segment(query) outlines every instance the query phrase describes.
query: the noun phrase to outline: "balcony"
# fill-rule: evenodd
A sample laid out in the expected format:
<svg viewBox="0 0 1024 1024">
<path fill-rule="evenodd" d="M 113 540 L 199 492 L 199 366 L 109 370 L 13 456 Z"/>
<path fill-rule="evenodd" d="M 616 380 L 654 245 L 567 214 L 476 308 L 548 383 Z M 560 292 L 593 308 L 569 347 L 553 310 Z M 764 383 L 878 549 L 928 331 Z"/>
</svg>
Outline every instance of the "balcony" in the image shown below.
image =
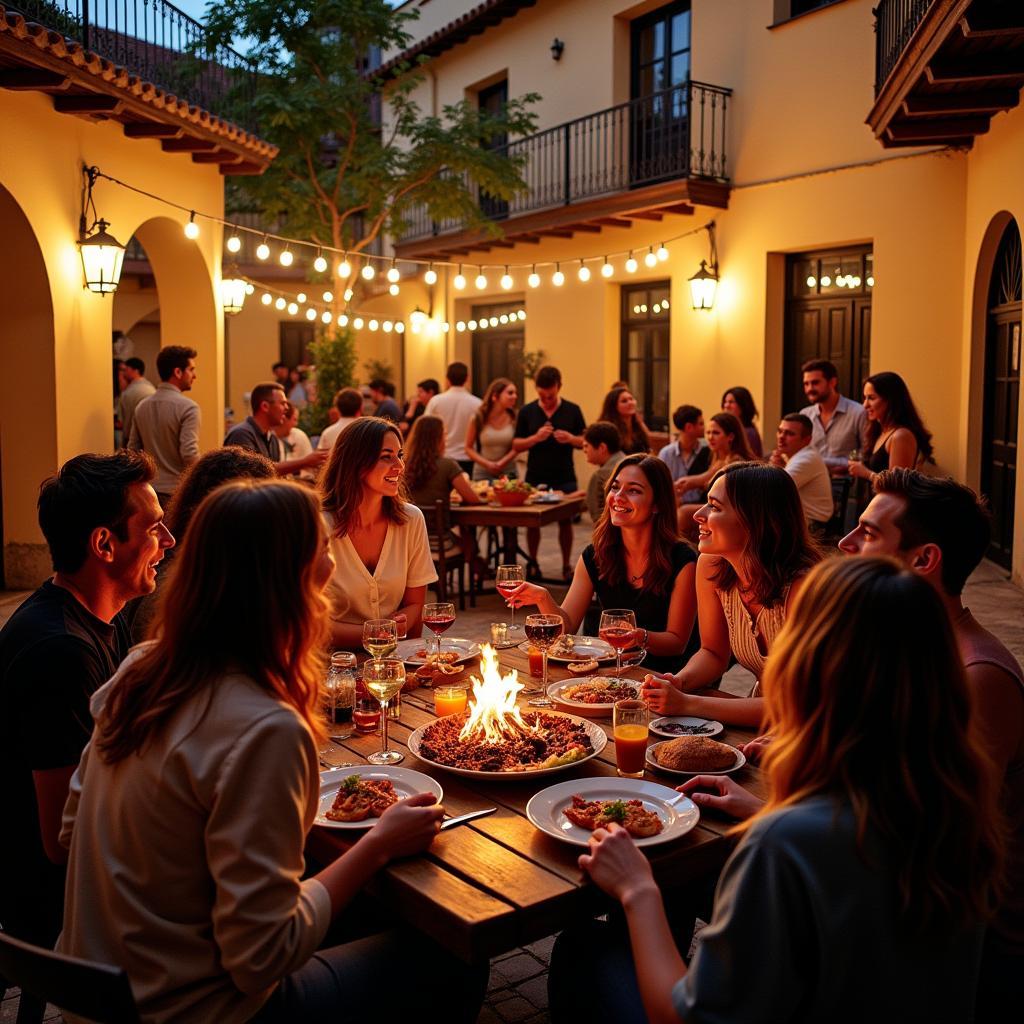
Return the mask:
<svg viewBox="0 0 1024 1024">
<path fill-rule="evenodd" d="M 946 145 L 970 148 L 976 135 L 987 133 L 992 115 L 1018 105 L 1024 80 L 1024 5 L 1017 0 L 880 0 L 876 12 L 876 69 L 875 102 L 866 121 L 885 147 Z"/>
<path fill-rule="evenodd" d="M 728 202 L 729 184 L 725 146 L 730 89 L 690 82 L 591 114 L 509 143 L 500 150 L 522 160 L 522 175 L 528 189 L 508 203 L 482 193 L 477 196 L 482 214 L 503 227 L 499 239 L 456 220 L 432 221 L 423 205 L 412 207 L 405 215 L 405 228 L 395 248 L 399 257 L 436 258 L 510 246 L 518 242 L 535 242 L 544 236 L 570 237 L 577 231 L 596 232 L 607 226 L 629 227 L 633 220 L 661 220 L 666 214 L 691 215 L 696 204 L 725 208 Z"/>
<path fill-rule="evenodd" d="M 254 123 L 230 123 L 217 116 L 217 110 L 251 110 L 257 82 L 251 62 L 231 48 L 207 46 L 205 28 L 165 0 L 18 0 L 0 5 L 0 88 L 51 93 L 56 111 L 95 120 L 118 120 L 129 138 L 157 139 L 166 151 L 190 153 L 193 162 L 218 165 L 224 174 L 260 173 L 276 153 L 276 148 L 252 135 Z"/>
</svg>

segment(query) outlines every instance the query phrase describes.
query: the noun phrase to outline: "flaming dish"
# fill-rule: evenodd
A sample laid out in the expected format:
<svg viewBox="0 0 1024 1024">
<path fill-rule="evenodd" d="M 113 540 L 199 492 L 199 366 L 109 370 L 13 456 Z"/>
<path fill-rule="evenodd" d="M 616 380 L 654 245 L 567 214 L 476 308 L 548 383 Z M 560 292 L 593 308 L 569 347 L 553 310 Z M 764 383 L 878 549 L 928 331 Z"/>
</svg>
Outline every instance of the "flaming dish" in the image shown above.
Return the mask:
<svg viewBox="0 0 1024 1024">
<path fill-rule="evenodd" d="M 603 749 L 607 741 L 604 731 L 590 722 L 566 714 L 539 712 L 521 712 L 515 700 L 523 688 L 514 669 L 502 675 L 494 647 L 484 644 L 481 657 L 481 678 L 471 678 L 472 693 L 466 712 L 442 718 L 413 732 L 409 740 L 409 749 L 424 762 L 450 771 L 475 777 L 502 778 L 521 777 L 523 773 L 537 774 L 560 770 L 595 756 Z"/>
</svg>

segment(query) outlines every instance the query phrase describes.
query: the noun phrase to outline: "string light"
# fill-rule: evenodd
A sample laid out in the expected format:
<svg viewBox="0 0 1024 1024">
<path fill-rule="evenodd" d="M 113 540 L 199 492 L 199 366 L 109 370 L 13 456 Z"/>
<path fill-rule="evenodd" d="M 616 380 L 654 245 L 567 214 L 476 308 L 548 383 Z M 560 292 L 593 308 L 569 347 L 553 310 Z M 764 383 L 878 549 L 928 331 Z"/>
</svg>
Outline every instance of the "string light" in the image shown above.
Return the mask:
<svg viewBox="0 0 1024 1024">
<path fill-rule="evenodd" d="M 270 249 L 265 236 L 264 240 L 257 246 L 256 255 L 259 260 L 264 261 L 268 259 L 270 255 Z"/>
<path fill-rule="evenodd" d="M 237 235 L 233 234 L 226 240 L 226 247 L 229 252 L 233 254 L 239 252 L 242 244 L 240 239 Z"/>
<path fill-rule="evenodd" d="M 296 315 L 298 311 L 298 303 L 292 302 L 287 305 L 287 310 L 290 315 Z"/>
<path fill-rule="evenodd" d="M 393 322 L 389 320 L 385 320 L 382 324 L 382 330 L 386 333 L 390 333 L 394 327 Z"/>
<path fill-rule="evenodd" d="M 370 319 L 367 325 L 368 329 L 372 332 L 374 332 L 378 329 L 379 325 L 378 321 L 375 319 Z"/>
<path fill-rule="evenodd" d="M 398 284 L 393 283 L 388 287 L 389 294 L 393 296 L 397 296 L 400 292 L 400 288 Z"/>
<path fill-rule="evenodd" d="M 291 266 L 294 259 L 293 255 L 289 249 L 285 248 L 279 255 L 279 261 L 282 266 L 287 267 Z"/>
<path fill-rule="evenodd" d="M 283 297 L 279 297 L 275 302 L 275 308 L 279 310 L 285 309 L 287 304 L 285 299 Z"/>
<path fill-rule="evenodd" d="M 400 280 L 401 275 L 394 263 L 392 260 L 392 264 L 387 272 L 386 276 L 389 283 L 394 284 Z"/>
<path fill-rule="evenodd" d="M 471 332 L 476 330 L 478 325 L 476 320 L 470 320 L 467 325 L 468 329 Z"/>
<path fill-rule="evenodd" d="M 319 249 L 318 253 L 313 263 L 314 270 L 319 273 L 323 273 L 327 271 L 328 265 L 327 261 Z"/>
<path fill-rule="evenodd" d="M 317 314 L 317 310 L 311 307 L 306 310 L 306 316 L 307 320 L 312 321 L 316 320 Z"/>
<path fill-rule="evenodd" d="M 330 324 L 332 320 L 332 315 L 330 311 L 324 311 L 321 315 L 321 319 L 324 324 Z"/>
<path fill-rule="evenodd" d="M 644 257 L 644 263 L 647 268 L 654 268 L 657 263 L 657 258 L 652 247 Z"/>
<path fill-rule="evenodd" d="M 376 272 L 375 268 L 368 262 L 363 265 L 363 266 L 360 272 L 363 279 L 369 281 L 374 279 Z"/>
<path fill-rule="evenodd" d="M 307 297 L 305 292 L 299 292 L 296 296 L 296 301 L 301 304 L 306 302 Z"/>
<path fill-rule="evenodd" d="M 395 326 L 396 333 L 401 334 L 405 332 L 405 326 L 403 322 L 399 321 Z"/>
<path fill-rule="evenodd" d="M 584 283 L 588 282 L 591 278 L 591 272 L 581 260 L 579 269 L 577 275 L 579 280 Z"/>
<path fill-rule="evenodd" d="M 330 291 L 324 291 L 322 297 L 322 298 L 325 303 L 329 303 L 333 301 L 334 297 L 333 293 Z"/>
<path fill-rule="evenodd" d="M 553 286 L 560 287 L 564 284 L 565 278 L 564 274 L 560 269 L 560 265 L 556 263 L 556 269 L 551 279 Z"/>
<path fill-rule="evenodd" d="M 352 270 L 351 265 L 347 259 L 343 259 L 338 265 L 337 272 L 338 277 L 344 279 L 350 277 Z"/>
<path fill-rule="evenodd" d="M 466 279 L 462 272 L 462 265 L 460 264 L 456 275 L 453 280 L 453 286 L 456 290 L 461 291 L 465 289 L 466 285 Z"/>
<path fill-rule="evenodd" d="M 606 257 L 601 268 L 601 275 L 605 278 L 609 278 L 613 276 L 614 270 L 613 266 L 609 263 Z"/>
<path fill-rule="evenodd" d="M 195 221 L 195 213 L 193 210 L 190 214 L 190 218 L 184 227 L 184 236 L 190 240 L 197 240 L 201 232 L 199 226 Z"/>
<path fill-rule="evenodd" d="M 463 321 L 457 321 L 456 326 L 456 331 L 460 333 L 464 331 L 466 327 L 466 323 Z"/>
<path fill-rule="evenodd" d="M 346 303 L 351 301 L 353 297 L 354 293 L 351 288 L 346 288 L 343 294 L 343 298 Z"/>
<path fill-rule="evenodd" d="M 488 282 L 486 277 L 483 273 L 481 268 L 478 268 L 478 273 L 474 280 L 475 285 L 478 290 L 484 290 L 488 287 Z"/>
<path fill-rule="evenodd" d="M 540 278 L 536 271 L 536 266 L 534 265 L 527 280 L 528 286 L 531 288 L 537 288 L 540 284 Z"/>
<path fill-rule="evenodd" d="M 436 284 L 438 277 L 437 273 L 431 265 L 424 274 L 424 283 L 428 286 L 432 286 Z"/>
<path fill-rule="evenodd" d="M 668 260 L 669 256 L 669 251 L 662 242 L 656 252 L 656 257 L 659 262 L 664 262 Z"/>
<path fill-rule="evenodd" d="M 625 267 L 626 271 L 631 274 L 635 273 L 638 268 L 638 262 L 632 255 L 626 260 Z"/>
<path fill-rule="evenodd" d="M 478 321 L 474 319 L 456 322 L 455 327 L 456 333 L 473 332 L 480 330 L 486 330 L 499 325 L 504 325 L 521 322 L 526 319 L 526 310 L 521 308 L 508 313 L 504 313 L 499 316 L 482 318 Z M 441 328 L 446 332 L 450 331 L 451 324 L 444 323 Z M 413 330 L 417 329 L 414 324 Z"/>
<path fill-rule="evenodd" d="M 345 314 L 340 314 L 337 320 L 338 325 L 343 328 L 347 326 L 349 322 L 349 317 Z"/>
<path fill-rule="evenodd" d="M 271 305 L 273 301 L 273 297 L 268 293 L 264 293 L 261 297 L 261 301 L 263 305 Z"/>
<path fill-rule="evenodd" d="M 361 330 L 364 325 L 364 320 L 360 317 L 355 317 L 353 321 L 353 327 L 357 330 Z"/>
<path fill-rule="evenodd" d="M 505 266 L 505 272 L 499 281 L 503 290 L 510 290 L 513 285 L 513 279 L 509 271 L 509 267 Z"/>
</svg>

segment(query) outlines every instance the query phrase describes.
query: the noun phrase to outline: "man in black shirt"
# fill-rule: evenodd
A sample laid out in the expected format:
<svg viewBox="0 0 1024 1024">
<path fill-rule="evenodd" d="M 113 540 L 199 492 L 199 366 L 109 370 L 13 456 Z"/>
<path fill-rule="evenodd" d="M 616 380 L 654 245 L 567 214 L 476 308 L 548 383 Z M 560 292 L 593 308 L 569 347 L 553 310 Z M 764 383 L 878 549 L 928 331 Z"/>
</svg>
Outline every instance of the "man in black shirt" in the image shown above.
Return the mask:
<svg viewBox="0 0 1024 1024">
<path fill-rule="evenodd" d="M 543 366 L 537 372 L 535 383 L 538 399 L 526 405 L 519 411 L 512 448 L 517 452 L 528 451 L 526 480 L 535 486 L 545 484 L 552 489 L 571 493 L 577 489 L 573 455 L 575 449 L 582 447 L 586 424 L 580 407 L 559 397 L 562 384 L 561 372 L 555 366 Z M 563 519 L 559 524 L 559 541 L 563 558 L 563 579 L 571 579 L 572 522 Z M 527 532 L 529 557 L 535 562 L 540 538 L 540 529 L 529 528 Z"/>
<path fill-rule="evenodd" d="M 129 629 L 121 613 L 127 601 L 154 591 L 157 565 L 174 540 L 163 524 L 163 513 L 150 482 L 154 476 L 154 461 L 142 451 L 122 451 L 112 456 L 82 455 L 72 459 L 42 485 L 38 505 L 39 524 L 48 544 L 55 572 L 13 615 L 0 633 L 0 790 L 5 794 L 3 868 L 0 872 L 0 923 L 8 932 L 37 944 L 51 947 L 62 926 L 65 852 L 57 841 L 70 779 L 93 729 L 89 701 L 94 691 L 114 674 L 129 647 Z"/>
</svg>

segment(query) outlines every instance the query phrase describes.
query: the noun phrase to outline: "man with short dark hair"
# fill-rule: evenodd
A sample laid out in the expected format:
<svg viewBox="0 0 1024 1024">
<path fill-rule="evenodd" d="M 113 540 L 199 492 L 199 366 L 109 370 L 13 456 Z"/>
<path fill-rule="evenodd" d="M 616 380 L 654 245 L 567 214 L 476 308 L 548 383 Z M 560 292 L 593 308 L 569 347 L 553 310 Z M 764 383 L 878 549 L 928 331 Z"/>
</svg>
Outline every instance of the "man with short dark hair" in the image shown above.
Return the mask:
<svg viewBox="0 0 1024 1024">
<path fill-rule="evenodd" d="M 0 785 L 4 794 L 3 870 L 0 874 L 0 922 L 6 931 L 42 946 L 52 946 L 61 927 L 65 853 L 57 842 L 69 781 L 93 727 L 88 703 L 93 693 L 114 674 L 130 645 L 130 629 L 121 611 L 128 601 L 154 591 L 157 565 L 174 540 L 163 524 L 163 513 L 151 484 L 154 462 L 143 452 L 123 451 L 111 456 L 81 455 L 70 460 L 41 487 L 38 505 L 39 522 L 50 551 L 55 574 L 16 610 L 0 633 Z"/>
<path fill-rule="evenodd" d="M 840 549 L 850 555 L 892 555 L 922 576 L 936 589 L 946 606 L 964 666 L 972 701 L 972 715 L 981 741 L 1003 781 L 1003 802 L 1010 824 L 1007 889 L 986 936 L 978 994 L 977 1021 L 996 1020 L 1017 997 L 1024 966 L 1024 671 L 1009 650 L 976 620 L 961 599 L 969 575 L 981 562 L 990 544 L 991 524 L 989 514 L 973 491 L 950 478 L 936 479 L 906 468 L 884 470 L 874 478 L 875 495 L 864 510 L 855 529 L 839 542 Z"/>
<path fill-rule="evenodd" d="M 166 506 L 177 487 L 182 471 L 198 459 L 199 447 L 200 410 L 198 404 L 183 393 L 191 389 L 196 376 L 195 366 L 196 350 L 185 346 L 166 346 L 157 354 L 157 368 L 161 383 L 152 395 L 141 400 L 135 408 L 131 432 L 127 443 L 129 448 L 147 451 L 157 465 L 153 485 L 162 506 Z"/>
<path fill-rule="evenodd" d="M 317 449 L 330 452 L 341 433 L 357 418 L 362 415 L 363 399 L 359 391 L 355 388 L 347 387 L 339 390 L 335 395 L 333 407 L 338 415 L 337 419 L 323 430 L 318 441 Z"/>
<path fill-rule="evenodd" d="M 606 486 L 616 467 L 625 456 L 621 449 L 621 436 L 617 427 L 608 421 L 597 421 L 587 427 L 584 433 L 582 449 L 587 462 L 597 468 L 589 480 L 585 494 L 586 502 L 592 521 L 596 524 L 604 509 Z"/>
<path fill-rule="evenodd" d="M 867 427 L 866 414 L 862 405 L 840 394 L 838 387 L 838 370 L 831 361 L 815 358 L 804 363 L 802 367 L 804 394 L 811 403 L 799 411 L 812 422 L 812 436 L 811 443 L 823 458 L 832 475 L 846 475 L 850 452 L 864 448 Z"/>
<path fill-rule="evenodd" d="M 319 467 L 328 457 L 323 451 L 311 452 L 307 456 L 290 460 L 285 459 L 280 440 L 274 431 L 283 424 L 287 414 L 288 404 L 283 386 L 275 382 L 257 384 L 252 390 L 250 398 L 252 413 L 241 423 L 234 426 L 225 436 L 223 444 L 238 446 L 265 456 L 272 461 L 279 476 L 296 475 L 306 469 Z"/>
<path fill-rule="evenodd" d="M 279 383 L 285 390 L 289 386 L 290 380 L 290 370 L 287 364 L 281 360 L 272 365 L 272 372 L 275 382 Z"/>
<path fill-rule="evenodd" d="M 586 423 L 579 406 L 561 398 L 562 377 L 558 367 L 547 365 L 538 370 L 534 382 L 538 398 L 522 407 L 518 415 L 512 446 L 517 453 L 528 452 L 526 481 L 534 486 L 545 484 L 551 489 L 571 493 L 577 489 L 573 455 L 575 449 L 582 447 Z M 572 523 L 568 519 L 559 521 L 559 538 L 563 559 L 562 577 L 567 581 L 572 577 L 571 553 L 572 543 Z M 539 528 L 527 528 L 527 541 L 530 558 L 535 566 L 540 537 Z"/>
<path fill-rule="evenodd" d="M 130 437 L 135 410 L 140 402 L 154 393 L 156 389 L 145 376 L 145 364 L 141 358 L 131 357 L 122 362 L 121 371 L 122 390 L 118 398 L 118 412 L 122 426 L 123 436 L 127 441 Z"/>
<path fill-rule="evenodd" d="M 376 378 L 369 383 L 370 395 L 376 406 L 375 415 L 398 423 L 402 415 L 400 407 L 394 398 L 395 386 L 382 378 Z"/>
<path fill-rule="evenodd" d="M 705 428 L 702 410 L 695 406 L 686 404 L 678 407 L 673 414 L 673 424 L 678 432 L 676 441 L 662 448 L 658 457 L 667 464 L 674 483 L 687 476 L 696 476 L 706 472 L 710 465 L 711 453 L 704 440 Z M 681 490 L 675 487 L 679 505 L 704 501 L 704 492 L 700 489 Z"/>
<path fill-rule="evenodd" d="M 439 417 L 445 424 L 447 440 L 444 454 L 457 462 L 466 473 L 472 475 L 473 463 L 468 457 L 465 450 L 465 442 L 468 426 L 482 401 L 468 390 L 469 369 L 465 363 L 457 361 L 449 365 L 446 372 L 447 389 L 429 400 L 426 407 L 426 414 Z"/>
<path fill-rule="evenodd" d="M 403 435 L 407 436 L 413 424 L 421 415 L 425 414 L 426 408 L 430 401 L 440 390 L 440 386 L 436 379 L 428 378 L 418 382 L 415 396 L 410 398 L 407 403 L 405 412 L 400 424 Z"/>
<path fill-rule="evenodd" d="M 767 460 L 773 465 L 782 468 L 790 474 L 797 486 L 805 517 L 809 523 L 824 524 L 833 517 L 834 502 L 829 471 L 822 457 L 811 444 L 812 426 L 810 419 L 803 414 L 790 413 L 783 417 L 777 431 L 777 445 Z"/>
</svg>

